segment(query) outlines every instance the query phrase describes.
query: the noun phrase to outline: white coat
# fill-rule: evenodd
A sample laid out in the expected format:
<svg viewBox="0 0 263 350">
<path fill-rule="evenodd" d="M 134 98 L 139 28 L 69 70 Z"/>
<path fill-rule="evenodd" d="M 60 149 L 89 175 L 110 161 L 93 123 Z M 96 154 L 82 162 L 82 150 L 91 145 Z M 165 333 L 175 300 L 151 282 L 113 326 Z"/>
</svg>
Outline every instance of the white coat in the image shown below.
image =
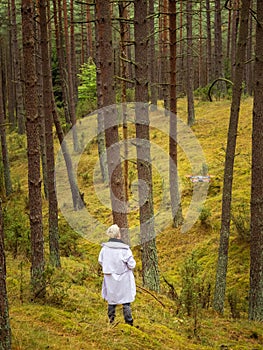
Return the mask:
<svg viewBox="0 0 263 350">
<path fill-rule="evenodd" d="M 129 303 L 134 301 L 136 293 L 135 279 L 132 271 L 135 267 L 136 263 L 133 257 L 132 252 L 128 245 L 124 244 L 121 240 L 115 239 L 110 239 L 107 243 L 103 243 L 98 260 L 101 265 L 104 276 L 102 288 L 102 297 L 110 304 L 115 304 L 113 305 Z"/>
</svg>

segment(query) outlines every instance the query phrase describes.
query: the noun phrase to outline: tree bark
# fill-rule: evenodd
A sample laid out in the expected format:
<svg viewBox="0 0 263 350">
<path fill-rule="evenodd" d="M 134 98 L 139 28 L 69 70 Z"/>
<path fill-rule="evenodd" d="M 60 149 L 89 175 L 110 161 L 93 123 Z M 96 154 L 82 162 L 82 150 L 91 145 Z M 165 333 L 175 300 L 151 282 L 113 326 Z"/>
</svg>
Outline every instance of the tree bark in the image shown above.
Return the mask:
<svg viewBox="0 0 263 350">
<path fill-rule="evenodd" d="M 208 84 L 212 79 L 212 75 L 213 77 L 212 70 L 212 44 L 211 25 L 210 4 L 210 0 L 206 0 L 206 13 L 207 31 L 207 54 L 206 52 L 207 60 L 207 78 Z"/>
<path fill-rule="evenodd" d="M 195 120 L 194 100 L 193 93 L 193 61 L 192 42 L 193 44 L 192 35 L 193 35 L 192 30 L 192 1 L 188 0 L 186 4 L 186 9 L 187 15 L 186 13 L 187 21 L 187 57 L 186 62 L 187 66 L 186 73 L 186 82 L 187 104 L 188 117 L 187 121 L 188 125 L 191 126 L 194 124 Z"/>
<path fill-rule="evenodd" d="M 44 109 L 46 150 L 47 170 L 47 178 L 49 217 L 48 215 L 49 229 L 49 237 L 50 263 L 57 268 L 61 266 L 60 260 L 59 245 L 58 215 L 58 206 L 55 185 L 55 170 L 53 132 L 52 103 L 52 90 L 53 90 L 51 78 L 50 57 L 48 41 L 47 12 L 47 0 L 39 0 L 40 12 L 40 20 L 41 42 L 41 55 L 42 61 L 43 83 L 43 99 Z"/>
<path fill-rule="evenodd" d="M 0 337 L 0 348 L 3 350 L 11 350 L 11 330 L 9 318 L 9 311 L 8 298 L 6 286 L 6 265 L 4 245 L 4 229 L 3 225 L 2 204 L 0 199 L 0 330 L 1 328 Z"/>
<path fill-rule="evenodd" d="M 127 211 L 124 188 L 120 155 L 120 150 L 118 130 L 117 116 L 115 104 L 114 68 L 112 46 L 111 23 L 111 15 L 110 3 L 106 2 L 103 0 L 97 0 L 95 5 L 96 17 L 96 24 L 97 26 L 96 33 L 98 41 L 99 57 L 100 81 L 99 92 L 101 95 L 101 101 L 103 109 L 101 112 L 103 114 L 107 159 L 112 210 L 113 222 L 117 224 L 121 229 L 122 236 L 125 241 L 128 241 L 128 232 Z"/>
<path fill-rule="evenodd" d="M 255 78 L 254 93 L 253 118 L 252 137 L 252 173 L 251 196 L 251 229 L 250 264 L 250 282 L 249 305 L 249 319 L 252 320 L 263 321 L 263 219 L 262 215 L 263 209 L 263 156 L 263 142 L 262 138 L 263 122 L 263 110 L 262 106 L 263 96 L 263 14 L 263 1 L 257 0 L 257 13 L 256 36 L 255 59 L 255 67 L 254 74 Z"/>
<path fill-rule="evenodd" d="M 142 251 L 142 264 L 143 282 L 146 287 L 159 292 L 159 283 L 158 260 L 157 254 L 154 221 L 152 182 L 152 170 L 150 150 L 149 125 L 148 102 L 147 55 L 146 55 L 148 43 L 147 34 L 147 0 L 135 0 L 134 5 L 134 14 L 135 22 L 134 26 L 135 48 L 135 81 L 136 79 L 135 94 L 136 106 L 135 110 L 136 136 L 137 142 L 136 146 L 137 156 L 137 167 L 139 186 L 138 185 L 140 210 L 140 235 Z M 145 188 L 144 183 L 148 189 L 147 198 L 145 201 Z"/>
<path fill-rule="evenodd" d="M 248 24 L 250 0 L 245 0 L 242 2 L 241 17 L 241 21 L 239 29 L 239 35 L 236 56 L 234 81 L 232 99 L 230 116 L 228 132 L 226 154 L 225 161 L 224 180 L 222 202 L 221 227 L 220 232 L 220 242 L 219 246 L 217 268 L 215 289 L 213 306 L 216 311 L 223 313 L 226 287 L 226 280 L 228 261 L 229 236 L 230 232 L 231 208 L 232 194 L 233 172 L 235 155 L 237 132 L 239 116 L 240 103 L 242 91 L 242 84 L 244 72 L 246 47 L 248 31 Z"/>
<path fill-rule="evenodd" d="M 176 0 L 169 0 L 169 15 L 170 23 L 169 27 L 170 31 L 170 124 L 169 147 L 169 172 L 170 194 L 171 200 L 172 216 L 174 227 L 180 226 L 183 222 L 182 208 L 180 198 L 179 190 L 179 186 L 177 166 L 177 102 L 176 79 L 176 68 L 177 54 L 176 50 L 177 46 L 176 21 Z"/>
<path fill-rule="evenodd" d="M 70 123 L 69 106 L 67 88 L 66 84 L 65 67 L 65 61 L 63 51 L 63 36 L 62 15 L 61 0 L 53 0 L 54 25 L 55 33 L 55 38 L 57 57 L 58 61 L 59 75 L 59 79 L 61 87 L 62 96 L 65 118 L 66 121 L 69 125 Z"/>
<path fill-rule="evenodd" d="M 78 142 L 77 135 L 76 131 L 74 127 L 76 124 L 76 109 L 74 95 L 74 91 L 73 72 L 72 68 L 71 51 L 68 30 L 69 32 L 68 20 L 68 16 L 67 1 L 63 0 L 63 4 L 64 24 L 65 46 L 66 59 L 67 67 L 66 69 L 67 73 L 67 86 L 69 99 L 68 97 L 69 104 L 70 118 L 71 123 L 73 140 L 74 148 L 75 151 L 78 151 Z"/>
<path fill-rule="evenodd" d="M 2 158 L 4 173 L 5 193 L 7 197 L 12 193 L 12 185 L 10 173 L 10 168 L 8 152 L 6 136 L 6 129 L 5 125 L 6 121 L 4 106 L 3 101 L 3 90 L 2 75 L 2 71 L 0 68 L 0 128 L 1 148 Z"/>
<path fill-rule="evenodd" d="M 6 64 L 7 87 L 8 112 L 8 119 L 11 124 L 11 129 L 14 130 L 16 126 L 15 115 L 15 96 L 14 75 L 14 68 L 13 64 L 14 60 L 13 56 L 12 35 L 12 28 L 11 11 L 11 7 L 10 0 L 8 2 L 8 13 L 9 23 L 8 38 L 7 55 L 6 53 L 8 65 Z"/>
<path fill-rule="evenodd" d="M 28 178 L 30 221 L 31 243 L 31 282 L 33 298 L 40 298 L 45 296 L 45 287 L 44 268 L 45 264 L 44 257 L 44 240 L 43 235 L 42 212 L 41 180 L 40 165 L 39 125 L 38 116 L 37 83 L 35 53 L 35 41 L 34 24 L 35 16 L 34 5 L 31 0 L 22 0 L 22 24 L 23 46 L 24 65 L 25 87 L 25 100 L 27 144 L 28 164 Z"/>
<path fill-rule="evenodd" d="M 150 0 L 149 3 L 149 38 L 150 36 L 149 44 L 150 42 L 149 49 L 149 53 L 150 71 L 150 83 L 151 105 L 151 109 L 152 111 L 157 109 L 157 86 L 156 82 L 157 72 L 156 55 L 155 42 L 155 10 L 154 6 L 155 2 L 154 0 Z"/>
<path fill-rule="evenodd" d="M 21 58 L 17 36 L 17 32 L 16 11 L 16 7 L 15 0 L 11 0 L 11 4 L 12 26 L 12 33 L 13 47 L 14 69 L 15 87 L 16 95 L 16 99 L 17 103 L 16 108 L 18 127 L 18 133 L 22 135 L 25 131 L 24 107 L 23 94 L 23 85 L 21 75 Z"/>
<path fill-rule="evenodd" d="M 127 45 L 129 37 L 128 38 L 129 31 L 129 27 L 126 21 L 128 18 L 127 4 L 120 2 L 118 8 L 119 6 L 120 26 L 120 49 L 121 53 L 120 62 L 120 69 L 121 77 L 124 78 L 121 82 L 121 92 L 122 112 L 123 137 L 124 145 L 124 167 L 123 171 L 124 175 L 124 187 L 125 199 L 128 203 L 128 186 L 129 188 L 128 179 L 128 173 L 129 169 L 128 158 L 128 136 L 127 113 L 127 109 L 126 105 L 127 99 L 127 83 L 124 79 L 128 79 L 127 62 L 125 62 L 128 58 Z"/>
<path fill-rule="evenodd" d="M 221 6 L 221 1 L 219 0 L 215 0 L 215 41 L 214 39 L 215 55 L 214 63 L 215 71 L 215 78 L 222 77 L 223 71 L 223 64 L 222 59 L 223 61 L 222 42 L 222 31 Z"/>
</svg>

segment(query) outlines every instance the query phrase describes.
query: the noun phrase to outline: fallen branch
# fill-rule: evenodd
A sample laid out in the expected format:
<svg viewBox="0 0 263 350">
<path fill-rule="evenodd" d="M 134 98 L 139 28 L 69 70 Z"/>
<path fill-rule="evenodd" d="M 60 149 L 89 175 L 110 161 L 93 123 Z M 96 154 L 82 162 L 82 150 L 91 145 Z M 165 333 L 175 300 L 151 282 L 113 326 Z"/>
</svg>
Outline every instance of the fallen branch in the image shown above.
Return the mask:
<svg viewBox="0 0 263 350">
<path fill-rule="evenodd" d="M 166 307 L 163 303 L 163 302 L 158 299 L 155 295 L 148 290 L 142 287 L 137 285 L 137 289 L 138 288 L 152 296 L 155 300 L 159 302 L 164 308 Z"/>
</svg>

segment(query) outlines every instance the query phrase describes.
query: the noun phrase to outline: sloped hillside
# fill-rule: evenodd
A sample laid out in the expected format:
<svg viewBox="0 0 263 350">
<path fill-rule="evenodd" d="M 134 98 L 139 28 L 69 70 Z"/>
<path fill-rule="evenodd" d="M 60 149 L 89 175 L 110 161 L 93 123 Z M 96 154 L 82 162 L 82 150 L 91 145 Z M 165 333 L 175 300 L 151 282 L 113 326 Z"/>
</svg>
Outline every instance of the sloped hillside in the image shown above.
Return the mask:
<svg viewBox="0 0 263 350">
<path fill-rule="evenodd" d="M 106 306 L 100 295 L 102 276 L 96 260 L 101 245 L 84 239 L 71 229 L 61 213 L 59 218 L 61 240 L 62 268 L 56 272 L 51 268 L 47 268 L 47 299 L 45 303 L 34 303 L 30 301 L 29 276 L 30 267 L 29 258 L 26 181 L 26 153 L 23 139 L 10 138 L 12 174 L 16 191 L 8 202 L 4 203 L 6 226 L 7 268 L 8 272 L 7 279 L 14 350 L 71 349 L 77 350 L 84 349 L 111 350 L 136 349 L 190 350 L 217 349 L 255 350 L 263 349 L 263 324 L 247 322 L 247 316 L 249 277 L 249 244 L 247 236 L 233 224 L 231 237 L 226 307 L 224 317 L 218 315 L 211 310 L 220 224 L 222 184 L 226 139 L 230 106 L 230 101 L 196 102 L 196 123 L 193 130 L 203 149 L 212 179 L 206 200 L 199 218 L 190 230 L 184 233 L 178 229 L 174 229 L 168 220 L 166 226 L 157 236 L 161 285 L 161 294 L 156 294 L 144 289 L 141 280 L 140 246 L 132 246 L 137 263 L 135 274 L 137 286 L 137 297 L 132 306 L 135 323 L 134 328 L 123 323 L 122 310 L 118 307 L 116 321 L 112 326 L 107 323 Z M 247 227 L 248 221 L 247 209 L 249 204 L 250 186 L 250 149 L 252 100 L 248 98 L 242 102 L 238 140 L 233 195 L 233 216 L 243 229 Z M 80 186 L 89 205 L 93 206 L 94 215 L 102 215 L 106 224 L 111 222 L 109 212 L 99 207 L 99 202 L 93 192 L 93 179 L 87 172 L 87 168 L 96 162 L 96 144 L 91 144 L 80 164 Z M 179 155 L 179 171 L 182 184 L 182 194 L 183 212 L 187 212 L 193 189 L 188 177 L 190 168 L 181 149 Z M 179 117 L 186 120 L 186 100 L 180 100 L 178 107 Z M 156 129 L 153 136 L 156 143 L 163 144 L 162 136 Z M 155 204 L 158 209 L 158 188 L 160 181 L 156 174 Z M 44 199 L 44 221 L 46 234 L 47 209 Z M 130 223 L 135 225 L 138 219 L 135 215 L 130 215 Z"/>
</svg>

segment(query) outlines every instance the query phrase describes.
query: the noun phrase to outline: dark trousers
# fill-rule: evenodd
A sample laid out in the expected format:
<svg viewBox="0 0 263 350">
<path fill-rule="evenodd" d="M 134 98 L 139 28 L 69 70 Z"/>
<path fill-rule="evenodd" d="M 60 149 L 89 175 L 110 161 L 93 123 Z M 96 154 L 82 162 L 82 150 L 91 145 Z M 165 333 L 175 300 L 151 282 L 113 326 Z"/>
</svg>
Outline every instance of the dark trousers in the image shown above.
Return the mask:
<svg viewBox="0 0 263 350">
<path fill-rule="evenodd" d="M 124 319 L 127 324 L 133 325 L 133 320 L 131 310 L 130 303 L 126 303 L 124 304 L 123 305 L 123 313 Z M 112 304 L 108 304 L 108 316 L 111 323 L 114 321 L 116 313 L 116 306 L 118 305 Z"/>
</svg>

